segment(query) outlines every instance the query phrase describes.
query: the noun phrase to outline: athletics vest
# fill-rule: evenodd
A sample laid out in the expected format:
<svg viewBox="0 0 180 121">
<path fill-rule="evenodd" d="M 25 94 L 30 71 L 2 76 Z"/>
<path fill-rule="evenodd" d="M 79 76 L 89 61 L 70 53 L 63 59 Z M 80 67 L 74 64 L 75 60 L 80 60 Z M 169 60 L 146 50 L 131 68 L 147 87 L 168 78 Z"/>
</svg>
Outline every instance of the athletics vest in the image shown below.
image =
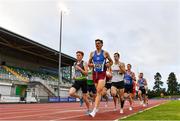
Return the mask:
<svg viewBox="0 0 180 121">
<path fill-rule="evenodd" d="M 129 72 L 128 74 L 127 70 L 124 76 L 124 79 L 125 85 L 133 85 L 133 80 L 130 74 Z"/>
<path fill-rule="evenodd" d="M 105 62 L 106 64 L 106 58 L 104 56 L 104 52 L 105 51 L 101 50 L 101 54 L 100 52 L 99 56 L 95 50 L 93 58 L 94 68 L 94 72 L 102 72 L 106 71 Z"/>
<path fill-rule="evenodd" d="M 145 79 L 143 78 L 138 80 L 139 87 L 144 87 L 145 85 Z"/>
<path fill-rule="evenodd" d="M 124 81 L 124 74 L 120 74 L 119 71 L 120 70 L 119 65 L 121 64 L 113 64 L 111 68 L 112 68 L 112 74 L 113 78 L 112 76 L 112 82 L 115 82 Z"/>
<path fill-rule="evenodd" d="M 76 65 L 77 65 L 82 69 L 84 70 L 84 62 L 82 60 L 80 64 L 79 63 L 78 65 L 76 61 L 74 65 L 75 73 L 75 80 L 87 80 L 87 78 L 80 70 L 76 69 L 75 68 Z"/>
</svg>

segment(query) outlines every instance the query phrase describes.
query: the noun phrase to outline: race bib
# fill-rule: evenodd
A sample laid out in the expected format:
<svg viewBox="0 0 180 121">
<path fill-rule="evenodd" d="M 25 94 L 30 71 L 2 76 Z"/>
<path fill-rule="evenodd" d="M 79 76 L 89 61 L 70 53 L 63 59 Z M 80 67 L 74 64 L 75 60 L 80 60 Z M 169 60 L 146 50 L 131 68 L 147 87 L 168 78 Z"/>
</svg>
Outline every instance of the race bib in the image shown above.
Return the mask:
<svg viewBox="0 0 180 121">
<path fill-rule="evenodd" d="M 82 77 L 82 73 L 79 71 L 75 71 L 75 77 L 77 78 L 78 77 Z"/>
<path fill-rule="evenodd" d="M 118 75 L 119 74 L 119 70 L 113 70 L 112 73 L 114 75 Z"/>
<path fill-rule="evenodd" d="M 129 80 L 125 80 L 125 84 L 131 84 L 131 81 Z"/>
<path fill-rule="evenodd" d="M 102 64 L 95 64 L 95 69 L 102 69 L 103 65 L 102 67 Z"/>
</svg>

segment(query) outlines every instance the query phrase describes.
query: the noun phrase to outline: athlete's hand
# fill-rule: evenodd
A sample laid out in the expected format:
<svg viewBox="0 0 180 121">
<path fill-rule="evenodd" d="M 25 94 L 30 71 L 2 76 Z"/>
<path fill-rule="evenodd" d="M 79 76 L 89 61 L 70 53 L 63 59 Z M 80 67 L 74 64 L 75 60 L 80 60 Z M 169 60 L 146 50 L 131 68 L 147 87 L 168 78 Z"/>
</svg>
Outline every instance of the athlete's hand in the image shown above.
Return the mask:
<svg viewBox="0 0 180 121">
<path fill-rule="evenodd" d="M 133 77 L 133 75 L 134 74 L 130 73 L 130 76 Z"/>
<path fill-rule="evenodd" d="M 119 69 L 119 74 L 123 74 L 124 73 L 120 70 Z"/>
<path fill-rule="evenodd" d="M 80 69 L 82 68 L 77 65 L 75 66 L 76 70 L 82 70 Z"/>
<path fill-rule="evenodd" d="M 108 69 L 110 66 L 110 65 L 111 64 L 107 63 L 105 64 Z"/>
<path fill-rule="evenodd" d="M 95 64 L 91 63 L 87 65 L 90 67 L 94 67 L 94 65 Z"/>
</svg>

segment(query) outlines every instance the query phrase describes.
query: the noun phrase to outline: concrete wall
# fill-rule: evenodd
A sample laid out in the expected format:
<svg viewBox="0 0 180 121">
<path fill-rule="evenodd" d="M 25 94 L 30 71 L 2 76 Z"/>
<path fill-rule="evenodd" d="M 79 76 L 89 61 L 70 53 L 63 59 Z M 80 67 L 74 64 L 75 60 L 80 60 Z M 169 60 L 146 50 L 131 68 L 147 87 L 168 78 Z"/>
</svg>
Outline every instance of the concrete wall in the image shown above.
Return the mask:
<svg viewBox="0 0 180 121">
<path fill-rule="evenodd" d="M 5 84 L 0 83 L 0 94 L 3 95 L 10 96 L 11 94 L 11 84 L 7 83 L 8 84 L 4 83 Z"/>
</svg>

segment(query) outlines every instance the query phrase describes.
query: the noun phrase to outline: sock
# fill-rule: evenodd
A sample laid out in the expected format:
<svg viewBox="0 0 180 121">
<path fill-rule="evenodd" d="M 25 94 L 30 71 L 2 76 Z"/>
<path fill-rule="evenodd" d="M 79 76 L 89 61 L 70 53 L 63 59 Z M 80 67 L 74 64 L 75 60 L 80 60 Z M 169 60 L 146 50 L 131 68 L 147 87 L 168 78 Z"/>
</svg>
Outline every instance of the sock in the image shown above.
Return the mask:
<svg viewBox="0 0 180 121">
<path fill-rule="evenodd" d="M 93 112 L 96 112 L 97 110 L 97 108 L 95 108 L 94 107 Z"/>
</svg>

